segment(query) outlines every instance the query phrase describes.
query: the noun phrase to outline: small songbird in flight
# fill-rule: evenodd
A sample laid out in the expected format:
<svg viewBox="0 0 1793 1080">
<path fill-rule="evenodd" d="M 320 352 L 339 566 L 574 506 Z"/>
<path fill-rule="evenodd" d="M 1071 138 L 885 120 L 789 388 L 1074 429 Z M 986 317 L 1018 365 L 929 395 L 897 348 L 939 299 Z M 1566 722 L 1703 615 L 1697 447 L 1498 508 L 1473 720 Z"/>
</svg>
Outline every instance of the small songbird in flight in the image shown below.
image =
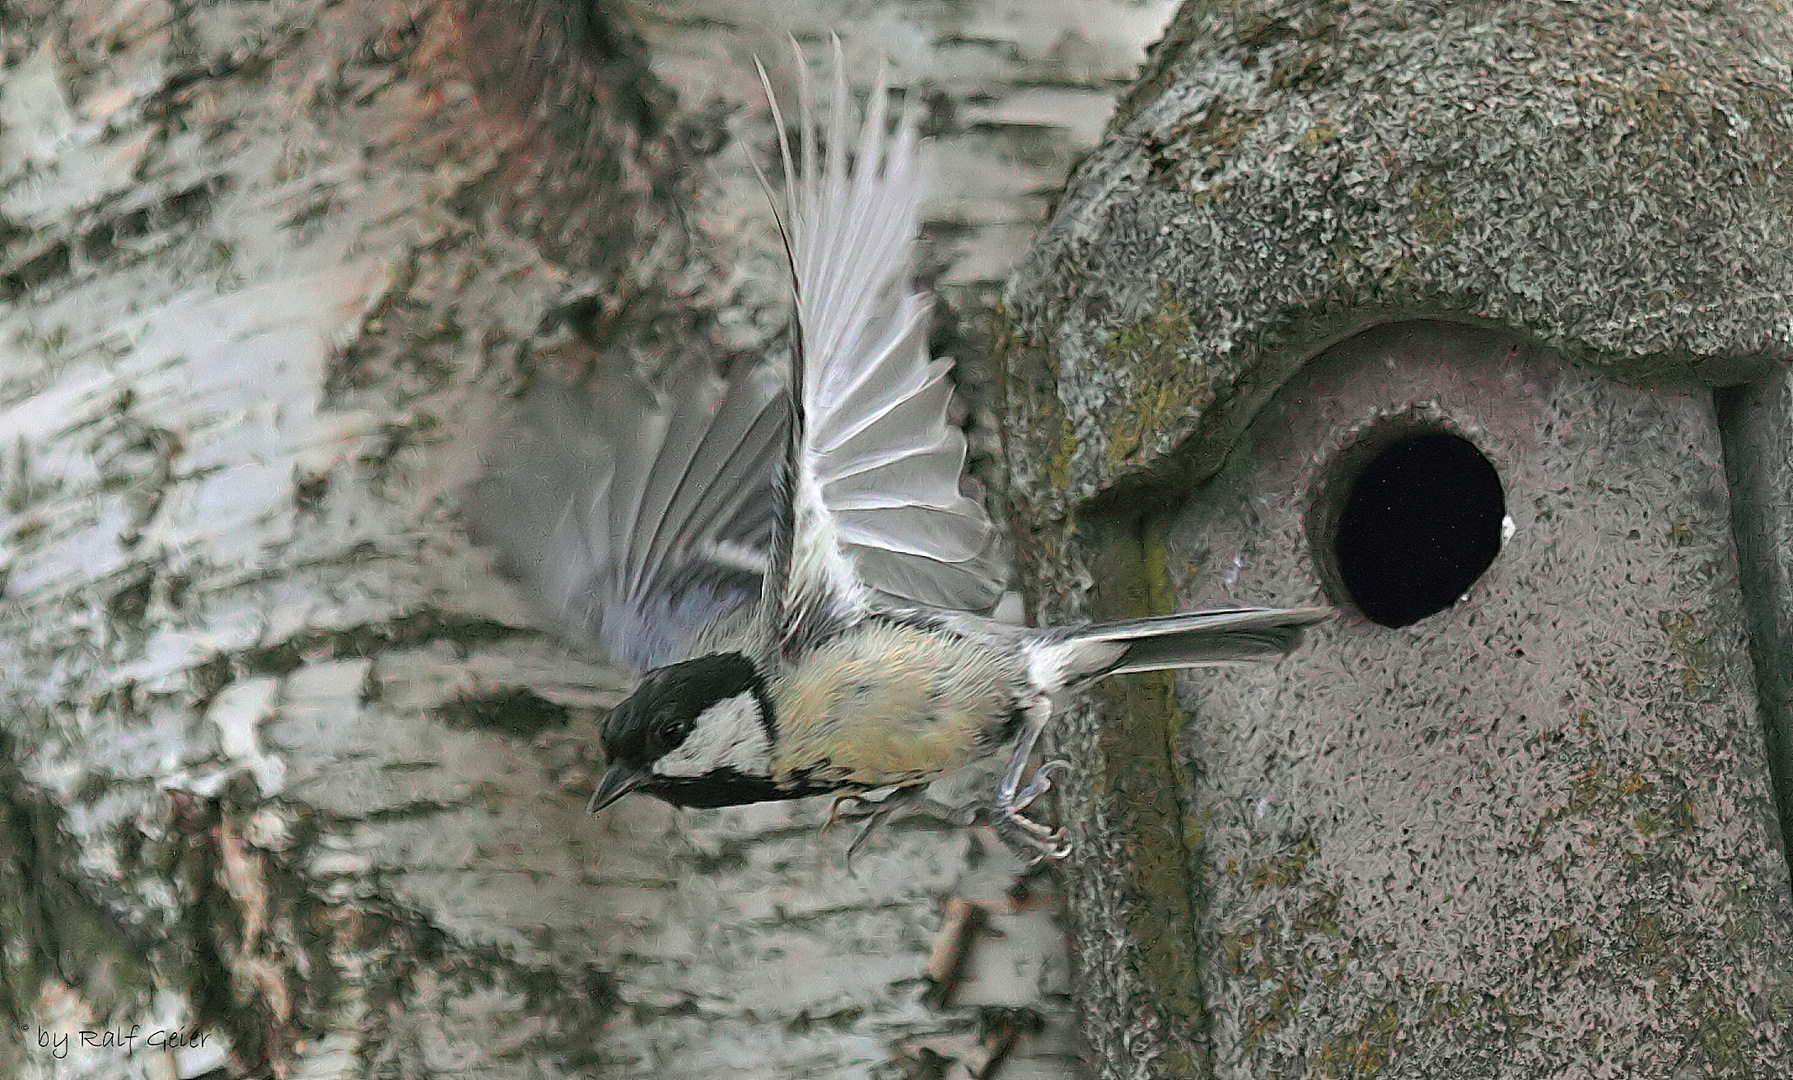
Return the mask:
<svg viewBox="0 0 1793 1080">
<path fill-rule="evenodd" d="M 1064 835 L 1022 815 L 1050 784 L 1051 762 L 1024 784 L 1026 763 L 1056 698 L 1114 674 L 1277 658 L 1296 646 L 1301 628 L 1330 616 L 1330 608 L 1242 608 L 1070 627 L 1024 628 L 986 616 L 1001 594 L 1005 572 L 993 526 L 980 502 L 960 492 L 967 440 L 948 417 L 951 361 L 929 356 L 929 304 L 910 281 L 927 175 L 911 96 L 891 131 L 889 94 L 881 74 L 860 125 L 837 44 L 825 137 L 802 58 L 795 151 L 765 74 L 787 187 L 779 224 L 794 281 L 796 309 L 789 360 L 740 363 L 723 378 L 703 359 L 677 365 L 661 390 L 628 373 L 605 375 L 580 423 L 609 447 L 597 475 L 572 494 L 557 528 L 522 559 L 574 629 L 645 672 L 636 690 L 604 719 L 600 736 L 608 767 L 589 804 L 594 812 L 635 791 L 687 807 L 714 807 L 828 794 L 859 797 L 890 789 L 872 824 L 893 806 L 917 803 L 929 782 L 1009 747 L 1013 749 L 987 817 L 1006 841 L 1036 856 L 1065 854 Z"/>
</svg>

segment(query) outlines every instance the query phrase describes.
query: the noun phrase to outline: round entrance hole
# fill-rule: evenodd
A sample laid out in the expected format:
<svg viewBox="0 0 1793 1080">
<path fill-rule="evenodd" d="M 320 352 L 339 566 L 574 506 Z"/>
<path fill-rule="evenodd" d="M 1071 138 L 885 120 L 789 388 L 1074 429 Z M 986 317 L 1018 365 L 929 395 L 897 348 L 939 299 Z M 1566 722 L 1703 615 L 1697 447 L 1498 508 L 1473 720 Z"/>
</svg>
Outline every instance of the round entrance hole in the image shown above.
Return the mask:
<svg viewBox="0 0 1793 1080">
<path fill-rule="evenodd" d="M 1318 554 L 1330 585 L 1341 587 L 1350 602 L 1371 621 L 1392 628 L 1408 625 L 1450 607 L 1487 570 L 1499 552 L 1506 513 L 1503 488 L 1495 467 L 1467 438 L 1432 425 L 1419 426 L 1410 421 L 1390 423 L 1371 432 L 1345 455 L 1326 496 Z"/>
</svg>

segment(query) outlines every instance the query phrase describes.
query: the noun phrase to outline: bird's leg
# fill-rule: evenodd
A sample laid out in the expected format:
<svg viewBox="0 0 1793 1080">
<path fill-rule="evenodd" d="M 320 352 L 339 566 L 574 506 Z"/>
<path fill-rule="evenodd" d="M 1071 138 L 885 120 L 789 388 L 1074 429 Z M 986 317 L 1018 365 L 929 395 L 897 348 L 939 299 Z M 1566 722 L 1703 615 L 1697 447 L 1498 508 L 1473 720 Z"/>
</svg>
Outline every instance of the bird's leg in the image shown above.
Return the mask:
<svg viewBox="0 0 1793 1080">
<path fill-rule="evenodd" d="M 824 831 L 830 829 L 845 816 L 843 812 L 843 807 L 850 803 L 862 806 L 866 802 L 861 796 L 854 794 L 838 794 L 832 799 L 828 816 L 822 827 Z"/>
<path fill-rule="evenodd" d="M 1037 861 L 1042 858 L 1062 858 L 1070 852 L 1064 831 L 1051 829 L 1028 818 L 1020 813 L 1051 787 L 1050 774 L 1065 765 L 1056 761 L 1044 763 L 1024 789 L 1021 780 L 1034 745 L 1050 719 L 1051 699 L 1042 695 L 1026 707 L 1020 735 L 994 804 L 994 825 L 999 836 L 1022 857 Z"/>
<path fill-rule="evenodd" d="M 1044 762 L 1036 770 L 1026 786 L 1019 791 L 1014 802 L 1014 810 L 1027 809 L 1038 797 L 1052 789 L 1051 775 L 1069 768 L 1069 762 L 1063 759 L 1052 759 Z"/>
<path fill-rule="evenodd" d="M 899 789 L 874 804 L 857 796 L 841 796 L 836 798 L 830 816 L 830 825 L 839 818 L 841 805 L 848 801 L 870 808 L 866 815 L 866 821 L 849 845 L 845 858 L 847 871 L 851 875 L 853 857 L 863 846 L 871 834 L 895 812 L 900 809 L 911 808 L 927 802 L 925 785 L 918 785 Z"/>
<path fill-rule="evenodd" d="M 876 803 L 856 795 L 837 796 L 830 811 L 829 826 L 843 817 L 866 816 L 867 820 L 848 848 L 847 867 L 873 831 L 899 809 L 920 811 L 960 825 L 972 825 L 986 818 L 1006 845 L 1030 863 L 1046 858 L 1062 858 L 1070 853 L 1064 831 L 1037 823 L 1021 813 L 1052 787 L 1051 776 L 1068 765 L 1062 760 L 1045 761 L 1023 787 L 1022 781 L 1033 748 L 1051 716 L 1051 700 L 1043 695 L 1026 707 L 1015 749 L 993 802 L 987 808 L 976 801 L 963 805 L 950 805 L 928 796 L 926 784 L 901 788 Z"/>
</svg>

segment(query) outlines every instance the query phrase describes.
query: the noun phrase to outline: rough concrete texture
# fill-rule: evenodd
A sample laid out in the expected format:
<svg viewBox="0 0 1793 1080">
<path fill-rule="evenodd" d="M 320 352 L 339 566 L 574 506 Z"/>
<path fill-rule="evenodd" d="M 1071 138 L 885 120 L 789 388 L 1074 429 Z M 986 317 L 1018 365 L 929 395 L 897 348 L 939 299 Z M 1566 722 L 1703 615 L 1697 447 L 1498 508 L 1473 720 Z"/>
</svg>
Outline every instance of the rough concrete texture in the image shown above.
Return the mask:
<svg viewBox="0 0 1793 1080">
<path fill-rule="evenodd" d="M 1009 284 L 1003 331 L 1013 536 L 1036 616 L 1059 619 L 1168 610 L 1175 602 L 1161 548 L 1141 540 L 1139 521 L 1172 511 L 1219 469 L 1252 416 L 1306 360 L 1378 323 L 1429 318 L 1511 329 L 1576 367 L 1640 386 L 1719 384 L 1756 376 L 1790 349 L 1788 208 L 1783 176 L 1793 142 L 1789 68 L 1793 22 L 1780 5 L 1320 3 L 1185 4 L 1097 151 L 1079 167 L 1053 221 Z M 1123 680 L 1065 719 L 1058 747 L 1080 765 L 1060 791 L 1078 846 L 1071 883 L 1080 1002 L 1106 1075 L 1202 1075 L 1222 1041 L 1190 974 L 1204 963 L 1188 928 L 1204 897 L 1199 880 L 1172 867 L 1199 829 L 1163 803 L 1160 787 L 1182 788 L 1173 745 L 1183 717 L 1160 679 Z M 1322 1076 L 1378 1072 L 1375 1056 L 1310 1064 Z M 1772 579 L 1774 567 L 1752 558 L 1748 581 Z M 1239 602 L 1305 599 L 1236 592 Z M 1768 443 L 1785 440 L 1764 414 Z M 1762 770 L 1761 744 L 1743 768 Z"/>
<path fill-rule="evenodd" d="M 1168 523 L 1161 542 L 1178 606 L 1324 599 L 1309 515 L 1340 450 L 1371 422 L 1424 407 L 1424 421 L 1467 436 L 1497 468 L 1516 530 L 1488 571 L 1450 608 L 1398 630 L 1349 613 L 1313 634 L 1306 649 L 1277 667 L 1182 680 L 1194 878 L 1199 884 L 1199 962 L 1218 1078 L 1311 1075 L 1768 1077 L 1793 1074 L 1793 895 L 1776 825 L 1746 645 L 1717 430 L 1709 393 L 1645 391 L 1613 384 L 1507 335 L 1425 323 L 1379 329 L 1340 345 L 1302 369 L 1257 416 L 1222 472 Z"/>
<path fill-rule="evenodd" d="M 1735 378 L 1736 362 L 1792 350 L 1793 206 L 1785 186 L 1793 144 L 1793 18 L 1774 2 L 1720 4 L 1261 2 L 1186 5 L 1103 145 L 1078 170 L 1055 219 L 1011 282 L 1010 314 L 1025 334 L 1052 352 L 1070 445 L 1061 450 L 1060 424 L 1019 416 L 1017 481 L 1051 508 L 1088 497 L 1244 409 L 1219 407 L 1237 398 L 1251 403 L 1319 349 L 1389 315 L 1483 319 L 1519 328 L 1577 360 L 1629 381 Z M 1069 469 L 1069 484 L 1046 483 L 1036 470 Z"/>
<path fill-rule="evenodd" d="M 755 349 L 778 333 L 789 305 L 764 202 L 723 128 L 764 149 L 770 141 L 743 56 L 693 63 L 758 15 L 695 5 L 643 17 L 650 55 L 607 8 L 552 0 L 422 6 L 373 1 L 44 3 L 10 4 L 0 25 L 0 891 L 0 1074 L 46 1077 L 351 1076 L 866 1076 L 926 1043 L 962 1077 L 992 1016 L 1040 1021 L 998 1076 L 1065 1077 L 1079 1049 L 1052 909 L 999 910 L 962 994 L 938 1009 L 921 1002 L 920 975 L 948 893 L 1001 903 L 1017 864 L 983 833 L 896 823 L 844 874 L 848 830 L 819 831 L 827 804 L 680 815 L 641 799 L 588 819 L 598 717 L 628 689 L 627 672 L 571 654 L 465 534 L 457 511 L 501 403 L 533 372 L 625 358 L 662 363 L 678 348 Z M 1044 211 L 1041 189 L 1101 123 L 1057 126 L 1026 110 L 1027 91 L 1056 87 L 1101 114 L 1139 55 L 1154 7 L 1088 5 L 1093 28 L 1038 23 L 1026 7 L 976 3 L 907 10 L 895 22 L 820 5 L 790 10 L 812 51 L 828 28 L 895 27 L 908 57 L 940 64 L 937 130 L 976 149 L 952 200 L 1013 164 L 1013 179 L 978 210 L 934 215 L 942 250 L 992 260 L 981 225 L 1017 229 Z M 201 1029 L 205 1046 L 39 1045 L 37 1036 L 131 1030 Z M 653 80 L 678 69 L 728 77 L 738 99 Z M 955 279 L 988 293 L 987 273 L 946 254 Z"/>
</svg>

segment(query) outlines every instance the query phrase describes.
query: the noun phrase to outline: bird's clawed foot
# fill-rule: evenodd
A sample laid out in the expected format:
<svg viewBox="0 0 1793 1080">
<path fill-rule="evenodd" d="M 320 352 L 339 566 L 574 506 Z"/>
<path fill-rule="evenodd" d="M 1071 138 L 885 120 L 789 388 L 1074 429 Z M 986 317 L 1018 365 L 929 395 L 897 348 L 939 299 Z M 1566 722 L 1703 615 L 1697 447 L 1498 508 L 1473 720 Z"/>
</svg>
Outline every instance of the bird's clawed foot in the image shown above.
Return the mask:
<svg viewBox="0 0 1793 1080">
<path fill-rule="evenodd" d="M 1051 787 L 1051 774 L 1068 767 L 1068 762 L 1056 759 L 1043 763 L 1027 784 L 1009 798 L 1000 793 L 992 809 L 992 824 L 998 835 L 1011 850 L 1031 865 L 1045 859 L 1063 859 L 1071 850 L 1065 829 L 1053 829 L 1032 820 L 1021 813 Z"/>
<path fill-rule="evenodd" d="M 926 803 L 925 786 L 898 789 L 877 802 L 858 795 L 837 795 L 833 801 L 825 828 L 831 827 L 844 817 L 865 817 L 865 822 L 849 845 L 845 857 L 846 869 L 851 876 L 853 858 L 862 848 L 872 833 L 899 809 L 912 808 Z M 852 807 L 843 813 L 843 807 L 851 803 Z"/>
<path fill-rule="evenodd" d="M 1008 795 L 1000 792 L 990 804 L 978 800 L 962 805 L 951 805 L 929 797 L 925 784 L 896 790 L 879 801 L 845 793 L 834 798 L 825 828 L 844 819 L 865 819 L 846 852 L 846 865 L 850 874 L 853 861 L 872 833 L 898 810 L 918 811 L 965 827 L 986 821 L 1008 848 L 1029 865 L 1045 860 L 1065 858 L 1071 850 L 1065 829 L 1047 827 L 1022 813 L 1053 787 L 1051 776 L 1068 768 L 1069 762 L 1055 758 L 1042 764 L 1022 787 Z"/>
<path fill-rule="evenodd" d="M 1025 809 L 1041 796 L 1052 788 L 1051 775 L 1068 769 L 1070 764 L 1067 760 L 1055 758 L 1042 763 L 1025 786 L 1016 794 L 1012 806 L 1013 811 Z"/>
</svg>

